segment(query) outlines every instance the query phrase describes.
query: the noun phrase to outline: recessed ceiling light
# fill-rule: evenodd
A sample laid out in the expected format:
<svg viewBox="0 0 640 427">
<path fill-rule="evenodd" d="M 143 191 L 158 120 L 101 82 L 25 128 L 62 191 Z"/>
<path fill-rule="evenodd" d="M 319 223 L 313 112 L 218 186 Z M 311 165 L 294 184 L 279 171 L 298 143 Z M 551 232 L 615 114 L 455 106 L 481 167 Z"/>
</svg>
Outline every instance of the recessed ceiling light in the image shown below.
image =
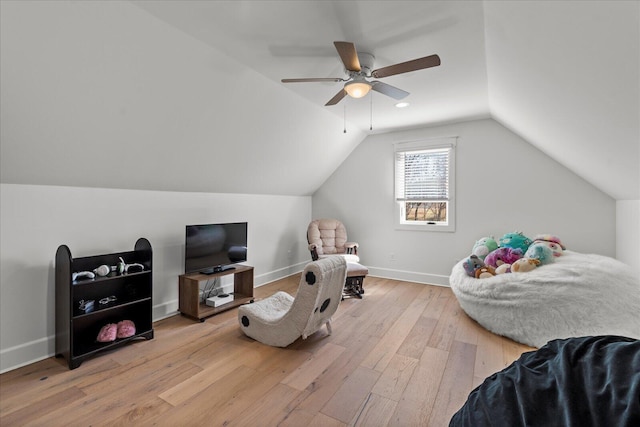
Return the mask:
<svg viewBox="0 0 640 427">
<path fill-rule="evenodd" d="M 398 108 L 404 108 L 409 106 L 410 104 L 407 102 L 400 102 L 394 105 Z"/>
</svg>

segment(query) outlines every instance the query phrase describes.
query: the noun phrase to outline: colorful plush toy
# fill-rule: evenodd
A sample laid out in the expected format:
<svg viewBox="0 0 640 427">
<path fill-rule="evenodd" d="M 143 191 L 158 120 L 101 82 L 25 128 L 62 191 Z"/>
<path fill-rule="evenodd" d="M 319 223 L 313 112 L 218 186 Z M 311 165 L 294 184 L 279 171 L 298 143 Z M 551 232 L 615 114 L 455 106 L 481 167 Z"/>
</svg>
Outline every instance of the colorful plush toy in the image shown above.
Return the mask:
<svg viewBox="0 0 640 427">
<path fill-rule="evenodd" d="M 553 252 L 553 256 L 558 257 L 562 255 L 564 250 L 566 249 L 559 238 L 556 236 L 548 234 L 537 234 L 533 240 L 533 243 L 542 243 L 549 247 Z"/>
<path fill-rule="evenodd" d="M 540 260 L 523 257 L 516 261 L 511 265 L 511 270 L 513 273 L 518 272 L 528 272 L 533 270 L 540 264 Z"/>
<path fill-rule="evenodd" d="M 524 255 L 527 258 L 536 259 L 540 261 L 540 265 L 545 265 L 555 261 L 554 252 L 544 243 L 534 243 L 529 247 Z"/>
<path fill-rule="evenodd" d="M 511 233 L 507 233 L 499 239 L 499 247 L 507 247 L 515 249 L 521 249 L 524 254 L 533 241 L 529 237 L 524 236 L 522 232 L 516 232 Z"/>
<path fill-rule="evenodd" d="M 484 260 L 485 265 L 489 265 L 496 268 L 502 264 L 512 264 L 517 260 L 523 257 L 524 252 L 518 248 L 514 249 L 509 247 L 502 247 L 498 248 L 487 255 Z"/>
<path fill-rule="evenodd" d="M 475 271 L 480 268 L 485 266 L 484 262 L 476 255 L 470 255 L 463 263 L 463 267 L 466 273 L 471 277 L 475 277 Z"/>
<path fill-rule="evenodd" d="M 475 272 L 475 277 L 479 279 L 485 278 L 492 277 L 496 275 L 495 270 L 490 266 L 479 267 Z"/>
<path fill-rule="evenodd" d="M 488 237 L 484 237 L 475 242 L 472 250 L 472 254 L 477 256 L 481 259 L 484 260 L 487 255 L 491 252 L 498 248 L 498 245 L 492 235 Z"/>
<path fill-rule="evenodd" d="M 501 274 L 510 273 L 511 271 L 511 264 L 503 263 L 495 269 L 495 271 L 496 275 Z"/>
</svg>

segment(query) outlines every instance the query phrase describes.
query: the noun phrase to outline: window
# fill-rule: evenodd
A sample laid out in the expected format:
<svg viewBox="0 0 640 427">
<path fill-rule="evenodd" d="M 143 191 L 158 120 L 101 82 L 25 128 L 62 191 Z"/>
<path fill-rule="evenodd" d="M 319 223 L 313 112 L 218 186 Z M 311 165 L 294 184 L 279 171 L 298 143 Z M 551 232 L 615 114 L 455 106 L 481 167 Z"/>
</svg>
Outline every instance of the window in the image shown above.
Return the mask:
<svg viewBox="0 0 640 427">
<path fill-rule="evenodd" d="M 435 140 L 430 140 L 395 144 L 395 192 L 397 225 L 399 229 L 442 231 L 454 231 L 455 205 L 454 193 L 455 161 L 455 138 L 442 138 Z"/>
</svg>

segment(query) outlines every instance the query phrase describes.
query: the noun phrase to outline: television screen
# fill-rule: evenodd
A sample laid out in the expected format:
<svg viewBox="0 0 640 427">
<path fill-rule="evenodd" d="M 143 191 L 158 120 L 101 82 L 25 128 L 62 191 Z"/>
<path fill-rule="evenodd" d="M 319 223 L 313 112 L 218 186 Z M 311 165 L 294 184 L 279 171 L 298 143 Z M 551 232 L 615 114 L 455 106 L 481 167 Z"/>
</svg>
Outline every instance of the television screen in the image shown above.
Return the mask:
<svg viewBox="0 0 640 427">
<path fill-rule="evenodd" d="M 185 252 L 185 273 L 199 272 L 208 274 L 232 268 L 230 264 L 247 261 L 247 223 L 242 221 L 237 223 L 230 223 L 195 225 L 186 225 Z"/>
</svg>

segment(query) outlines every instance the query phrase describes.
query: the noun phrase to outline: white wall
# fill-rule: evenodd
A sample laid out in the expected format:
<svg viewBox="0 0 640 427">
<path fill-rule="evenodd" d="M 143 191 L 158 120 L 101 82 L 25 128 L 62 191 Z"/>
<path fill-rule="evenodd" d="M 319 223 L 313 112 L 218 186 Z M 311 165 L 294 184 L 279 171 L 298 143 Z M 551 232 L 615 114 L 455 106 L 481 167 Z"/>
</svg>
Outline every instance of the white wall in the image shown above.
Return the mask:
<svg viewBox="0 0 640 427">
<path fill-rule="evenodd" d="M 361 261 L 375 275 L 447 285 L 452 264 L 469 254 L 476 239 L 488 235 L 498 238 L 505 233 L 520 230 L 530 237 L 541 232 L 557 234 L 570 250 L 616 256 L 616 210 L 615 201 L 493 120 L 487 119 L 442 126 L 368 136 L 313 196 L 313 218 L 332 217 L 341 219 L 347 227 L 349 239 L 361 243 Z M 455 233 L 394 230 L 393 179 L 393 142 L 458 135 L 456 158 L 456 186 L 457 220 Z"/>
<path fill-rule="evenodd" d="M 300 271 L 309 260 L 305 234 L 311 213 L 311 197 L 169 192 L 0 184 L 0 227 L 2 236 L 0 250 L 0 372 L 53 355 L 55 339 L 54 303 L 55 297 L 54 263 L 57 246 L 66 243 L 75 257 L 132 250 L 137 237 L 147 237 L 153 246 L 153 320 L 174 314 L 178 307 L 178 275 L 184 271 L 184 236 L 186 224 L 240 221 L 248 221 L 248 265 L 255 266 L 255 284 L 259 285 Z"/>
<path fill-rule="evenodd" d="M 640 274 L 640 200 L 620 200 L 616 202 L 616 256 L 620 261 L 624 262 L 634 268 L 637 273 Z"/>
</svg>

